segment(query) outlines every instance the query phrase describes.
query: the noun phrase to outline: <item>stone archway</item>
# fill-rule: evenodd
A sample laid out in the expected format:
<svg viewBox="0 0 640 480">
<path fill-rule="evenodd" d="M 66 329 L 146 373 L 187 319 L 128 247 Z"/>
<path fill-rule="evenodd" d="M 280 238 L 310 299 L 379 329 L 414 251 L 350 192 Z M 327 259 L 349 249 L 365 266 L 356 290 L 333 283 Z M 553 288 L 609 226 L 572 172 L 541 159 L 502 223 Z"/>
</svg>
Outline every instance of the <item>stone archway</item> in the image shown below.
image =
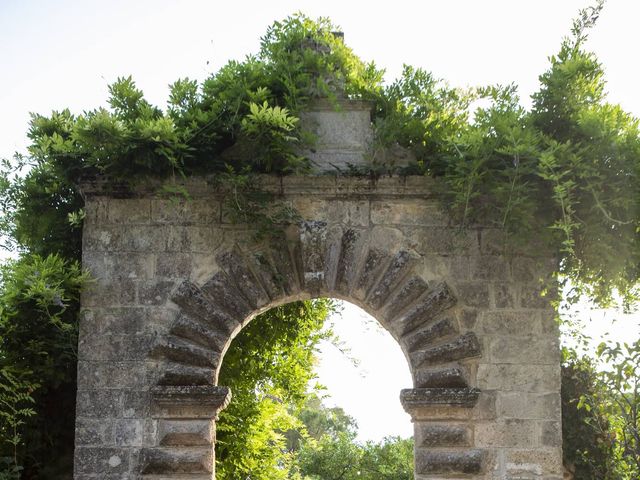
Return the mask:
<svg viewBox="0 0 640 480">
<path fill-rule="evenodd" d="M 470 409 L 476 405 L 480 393 L 469 385 L 469 370 L 464 361 L 481 355 L 480 345 L 475 333 L 463 330 L 455 310 L 456 297 L 445 282 L 428 282 L 419 274 L 420 256 L 400 248 L 385 229 L 360 230 L 352 228 L 328 230 L 326 222 L 303 222 L 294 234 L 245 253 L 238 245 L 217 255 L 216 260 L 221 269 L 199 287 L 187 280 L 181 283 L 171 298 L 181 308 L 166 340 L 154 347 L 149 355 L 162 361 L 162 375 L 153 389 L 152 400 L 157 406 L 160 436 L 158 446 L 143 451 L 143 473 L 210 473 L 212 445 L 202 435 L 204 425 L 200 419 L 192 419 L 193 411 L 179 407 L 202 398 L 206 390 L 221 403 L 211 410 L 212 418 L 228 399 L 226 387 L 208 388 L 216 384 L 225 351 L 232 339 L 255 313 L 295 299 L 317 297 L 334 297 L 356 302 L 378 319 L 398 341 L 407 358 L 416 386 L 402 391 L 401 400 L 408 412 L 412 413 L 416 432 L 423 441 L 417 443 L 416 458 L 424 473 L 478 473 L 482 472 L 483 452 L 473 448 L 469 420 L 460 419 L 453 425 L 437 422 L 443 418 L 433 410 L 426 419 L 417 413 L 426 408 Z M 425 443 L 430 447 L 448 447 L 437 455 L 423 449 Z"/>
<path fill-rule="evenodd" d="M 229 342 L 256 313 L 287 301 L 324 296 L 345 299 L 367 310 L 397 339 L 407 358 L 415 385 L 401 392 L 401 402 L 414 421 L 416 478 L 531 479 L 559 480 L 562 476 L 559 346 L 554 310 L 540 293 L 554 266 L 548 253 L 533 239 L 511 258 L 503 257 L 501 232 L 478 225 L 461 232 L 440 209 L 434 184 L 422 176 L 371 178 L 324 175 L 261 178 L 261 188 L 298 213 L 303 220 L 268 242 L 255 242 L 253 225 L 234 224 L 225 208 L 225 195 L 203 178 L 190 178 L 183 183 L 190 200 L 163 199 L 154 188 L 129 189 L 97 181 L 83 185 L 86 215 L 83 236 L 83 263 L 97 280 L 83 292 L 80 330 L 76 424 L 75 479 L 213 479 L 216 414 L 230 402 L 230 390 L 217 384 L 217 374 Z M 303 115 L 303 123 L 318 136 L 318 149 L 307 154 L 320 171 L 366 164 L 372 135 L 367 104 L 345 101 L 340 111 L 319 106 L 317 113 Z M 411 160 L 390 151 L 385 157 L 396 164 Z"/>
<path fill-rule="evenodd" d="M 534 248 L 512 258 L 502 258 L 496 231 L 477 227 L 461 233 L 439 209 L 431 185 L 422 177 L 369 179 L 326 177 L 263 178 L 263 186 L 297 209 L 304 220 L 270 242 L 255 243 L 251 227 L 226 220 L 223 194 L 199 178 L 185 183 L 192 200 L 178 202 L 159 198 L 151 191 L 123 192 L 98 183 L 85 186 L 86 208 L 83 261 L 97 279 L 83 294 L 79 356 L 75 478 L 212 478 L 216 414 L 231 399 L 227 389 L 216 384 L 217 371 L 230 340 L 257 312 L 295 299 L 326 296 L 346 299 L 370 312 L 398 340 L 410 364 L 415 384 L 400 395 L 415 424 L 416 478 L 561 478 L 561 452 L 558 342 L 553 310 L 540 295 L 539 279 L 551 269 L 548 258 Z"/>
</svg>

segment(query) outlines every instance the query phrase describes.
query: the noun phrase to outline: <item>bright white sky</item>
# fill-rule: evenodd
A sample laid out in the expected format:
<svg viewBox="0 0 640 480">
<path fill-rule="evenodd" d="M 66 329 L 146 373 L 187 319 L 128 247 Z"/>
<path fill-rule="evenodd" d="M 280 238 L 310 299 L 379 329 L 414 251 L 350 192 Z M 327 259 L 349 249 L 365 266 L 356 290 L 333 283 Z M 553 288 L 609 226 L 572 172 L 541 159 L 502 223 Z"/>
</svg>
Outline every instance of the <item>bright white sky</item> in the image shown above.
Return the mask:
<svg viewBox="0 0 640 480">
<path fill-rule="evenodd" d="M 317 0 L 288 1 L 122 0 L 0 0 L 0 107 L 0 157 L 9 157 L 16 151 L 25 152 L 29 112 L 48 114 L 53 109 L 70 108 L 74 113 L 106 104 L 107 86 L 119 76 L 132 75 L 152 103 L 165 105 L 169 84 L 182 76 L 202 80 L 230 59 L 239 59 L 258 50 L 260 36 L 272 22 L 300 10 L 311 17 L 328 16 L 345 31 L 345 40 L 364 60 L 373 60 L 387 71 L 387 80 L 397 77 L 404 63 L 423 67 L 456 86 L 517 83 L 525 105 L 529 105 L 528 96 L 537 89 L 537 78 L 548 66 L 547 56 L 556 53 L 578 10 L 592 3 L 587 0 L 437 0 L 353 1 Z M 335 400 L 359 420 L 362 438 L 379 438 L 386 434 L 410 434 L 408 419 L 399 406 L 398 392 L 410 384 L 407 368 L 399 348 L 374 329 L 369 328 L 370 337 L 356 325 L 363 325 L 357 314 L 348 308 L 338 327 L 340 336 L 351 346 L 354 356 L 360 357 L 366 382 L 360 383 L 326 346 L 319 370 L 322 383 L 328 385 Z M 611 100 L 640 117 L 637 52 L 640 41 L 640 0 L 610 0 L 588 44 L 605 66 Z M 609 323 L 599 321 L 591 335 L 598 336 L 611 329 L 612 335 L 628 339 L 640 319 L 637 315 L 617 322 L 625 328 L 611 328 Z M 403 378 L 395 371 L 382 371 L 382 364 L 370 363 L 393 354 L 408 376 Z M 608 311 L 605 317 L 622 319 L 621 315 Z M 379 399 L 384 390 L 390 392 L 387 400 Z M 389 385 L 390 380 L 399 380 L 399 385 Z"/>
</svg>

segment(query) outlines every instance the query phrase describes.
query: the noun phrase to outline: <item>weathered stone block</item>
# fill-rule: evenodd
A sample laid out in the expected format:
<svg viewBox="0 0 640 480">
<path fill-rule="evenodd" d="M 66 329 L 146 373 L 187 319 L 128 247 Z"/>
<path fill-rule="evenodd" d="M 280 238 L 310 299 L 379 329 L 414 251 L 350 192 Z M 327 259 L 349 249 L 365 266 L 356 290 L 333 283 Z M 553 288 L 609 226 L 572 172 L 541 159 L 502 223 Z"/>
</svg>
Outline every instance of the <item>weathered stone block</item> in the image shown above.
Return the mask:
<svg viewBox="0 0 640 480">
<path fill-rule="evenodd" d="M 501 392 L 498 396 L 497 410 L 499 415 L 503 418 L 536 419 L 559 419 L 561 416 L 560 396 L 557 392 L 544 394 L 517 392 Z"/>
<path fill-rule="evenodd" d="M 389 296 L 395 287 L 408 273 L 417 261 L 418 257 L 411 253 L 405 250 L 400 250 L 392 259 L 387 269 L 384 273 L 371 288 L 370 292 L 367 297 L 367 303 L 376 310 L 382 306 Z"/>
<path fill-rule="evenodd" d="M 460 282 L 456 284 L 456 290 L 457 296 L 461 303 L 468 307 L 483 308 L 488 308 L 490 305 L 490 300 L 489 287 L 486 282 Z"/>
<path fill-rule="evenodd" d="M 370 114 L 371 106 L 363 102 L 341 100 L 339 106 L 331 105 L 328 101 L 316 101 L 311 111 L 300 113 L 301 125 L 304 130 L 312 133 L 315 139 L 312 150 L 303 152 L 310 160 L 314 170 L 318 172 L 348 172 L 351 166 L 370 166 L 365 157 L 373 141 Z"/>
<path fill-rule="evenodd" d="M 120 227 L 122 232 L 114 246 L 113 251 L 132 252 L 155 252 L 162 251 L 164 246 L 164 239 L 167 234 L 167 227 L 159 226 L 134 225 L 132 226 Z"/>
<path fill-rule="evenodd" d="M 349 201 L 329 200 L 305 197 L 293 198 L 293 207 L 303 220 L 316 220 L 325 221 L 329 223 L 357 227 L 368 227 L 370 212 L 369 205 L 369 201 L 351 200 Z"/>
<path fill-rule="evenodd" d="M 194 266 L 192 262 L 194 255 L 190 253 L 181 253 L 175 252 L 173 253 L 158 254 L 156 257 L 155 272 L 156 277 L 179 278 L 188 278 L 192 272 Z"/>
<path fill-rule="evenodd" d="M 464 371 L 458 367 L 453 367 L 434 370 L 419 370 L 414 373 L 415 379 L 415 384 L 416 388 L 465 388 L 469 386 Z"/>
<path fill-rule="evenodd" d="M 93 276 L 97 279 L 118 283 L 125 280 L 146 279 L 152 279 L 155 275 L 154 265 L 156 257 L 155 254 L 145 253 L 128 253 L 124 254 L 114 254 L 110 256 L 103 255 L 98 264 L 92 264 L 86 257 L 83 257 L 83 266 L 87 265 L 91 269 Z"/>
<path fill-rule="evenodd" d="M 482 363 L 478 366 L 477 377 L 477 386 L 482 390 L 520 391 L 523 392 L 558 392 L 560 388 L 560 370 L 558 365 L 520 364 L 488 364 Z"/>
<path fill-rule="evenodd" d="M 495 391 L 491 391 L 481 390 L 479 396 L 478 401 L 474 409 L 472 417 L 477 420 L 491 420 L 496 419 L 497 415 L 496 410 L 496 397 L 497 395 Z"/>
<path fill-rule="evenodd" d="M 209 318 L 214 319 L 214 323 L 220 328 L 226 327 L 229 333 L 233 331 L 240 322 L 244 322 L 249 316 L 254 311 L 248 302 L 223 272 L 219 272 L 208 280 L 200 289 L 189 288 L 189 295 L 185 294 L 183 303 L 179 303 L 184 308 L 186 304 L 196 314 L 201 316 L 205 320 Z M 178 304 L 178 297 L 177 293 L 173 300 Z M 187 285 L 186 281 L 181 287 Z"/>
<path fill-rule="evenodd" d="M 454 334 L 456 331 L 452 318 L 444 318 L 424 327 L 411 332 L 403 337 L 402 341 L 405 343 L 407 350 L 414 351 L 427 348 L 435 341 Z"/>
<path fill-rule="evenodd" d="M 541 445 L 548 447 L 562 447 L 562 425 L 561 421 L 550 421 L 546 422 L 543 422 L 541 426 Z M 550 415 L 545 418 L 554 418 Z"/>
<path fill-rule="evenodd" d="M 476 357 L 481 355 L 481 348 L 478 340 L 474 333 L 470 332 L 444 344 L 429 348 L 425 350 L 413 352 L 410 356 L 414 368 L 420 368 L 429 365 L 441 364 L 462 359 Z"/>
<path fill-rule="evenodd" d="M 401 391 L 400 399 L 404 409 L 409 413 L 416 409 L 437 405 L 445 405 L 456 406 L 466 408 L 471 408 L 476 404 L 479 394 L 478 390 L 466 388 L 418 388 L 414 389 L 405 389 Z"/>
<path fill-rule="evenodd" d="M 393 330 L 403 335 L 408 333 L 431 321 L 451 307 L 457 302 L 455 297 L 446 283 L 442 282 L 433 287 L 426 296 L 419 300 L 413 308 L 393 322 Z"/>
<path fill-rule="evenodd" d="M 77 418 L 91 418 L 106 419 L 116 417 L 121 414 L 123 404 L 122 399 L 122 390 L 86 390 L 89 383 L 89 378 L 83 375 L 79 377 L 79 390 L 77 394 L 76 411 Z"/>
<path fill-rule="evenodd" d="M 165 239 L 164 250 L 171 252 L 211 253 L 221 245 L 224 237 L 224 233 L 222 229 L 206 226 L 171 226 Z"/>
<path fill-rule="evenodd" d="M 195 345 L 190 342 L 175 336 L 170 336 L 166 341 L 162 341 L 154 346 L 151 350 L 149 354 L 152 358 L 169 360 L 178 364 L 199 367 L 210 368 L 215 370 L 218 368 L 221 356 L 220 352 L 217 352 L 210 349 Z"/>
<path fill-rule="evenodd" d="M 418 474 L 478 474 L 482 472 L 483 468 L 483 453 L 481 450 L 445 451 L 435 451 L 420 449 L 416 449 L 415 467 Z"/>
<path fill-rule="evenodd" d="M 149 351 L 155 340 L 155 335 L 149 335 L 140 334 L 136 335 L 88 335 L 81 338 L 78 345 L 78 360 L 97 361 L 143 361 L 147 356 Z"/>
<path fill-rule="evenodd" d="M 392 318 L 397 318 L 403 311 L 410 307 L 423 295 L 430 289 L 429 284 L 420 277 L 411 277 L 399 287 L 396 290 L 389 300 L 384 308 L 386 313 L 385 317 Z"/>
<path fill-rule="evenodd" d="M 219 202 L 211 199 L 181 199 L 176 197 L 171 199 L 155 199 L 151 200 L 151 218 L 153 222 L 162 223 L 166 223 L 174 225 L 203 224 L 210 224 L 220 220 L 220 206 Z"/>
<path fill-rule="evenodd" d="M 86 199 L 84 208 L 85 214 L 84 227 L 96 225 L 97 224 L 102 225 L 108 223 L 108 208 L 109 200 L 108 198 L 91 196 Z"/>
<path fill-rule="evenodd" d="M 159 279 L 154 281 L 142 281 L 138 282 L 138 300 L 141 305 L 150 306 L 165 304 L 170 298 L 172 292 L 176 286 L 176 282 L 173 280 L 163 280 Z"/>
<path fill-rule="evenodd" d="M 144 446 L 144 438 L 143 438 L 146 420 L 138 419 L 123 419 L 116 421 L 114 426 L 115 438 L 115 444 L 120 447 L 125 446 Z"/>
<path fill-rule="evenodd" d="M 210 279 L 201 289 L 189 281 L 183 281 L 175 291 L 172 300 L 188 315 L 219 332 L 229 335 L 239 327 L 241 321 L 250 313 L 251 309 L 244 298 L 240 296 L 234 288 L 230 288 L 229 283 L 224 274 L 220 273 Z"/>
<path fill-rule="evenodd" d="M 231 393 L 228 387 L 212 386 L 154 386 L 152 390 L 152 405 L 154 418 L 178 419 L 215 419 L 218 412 L 225 408 L 231 399 Z"/>
<path fill-rule="evenodd" d="M 112 198 L 108 200 L 108 212 L 107 216 L 110 223 L 123 224 L 127 225 L 144 224 L 149 223 L 151 219 L 151 200 L 147 198 L 137 199 L 132 198 L 124 199 Z"/>
<path fill-rule="evenodd" d="M 151 448 L 145 449 L 141 452 L 140 459 L 143 474 L 165 475 L 176 474 L 201 474 L 213 472 L 213 449 L 210 447 L 192 447 L 188 449 L 174 449 L 165 447 L 163 448 Z"/>
<path fill-rule="evenodd" d="M 541 333 L 541 321 L 537 311 L 517 310 L 510 310 L 508 311 L 485 311 L 480 316 L 480 320 L 476 328 L 479 333 L 487 334 L 514 335 L 527 335 Z"/>
<path fill-rule="evenodd" d="M 463 230 L 453 227 L 415 227 L 411 228 L 404 228 L 410 247 L 418 252 L 422 254 L 457 255 L 468 255 L 477 253 L 477 240 L 474 232 Z"/>
<path fill-rule="evenodd" d="M 518 294 L 516 285 L 512 283 L 494 283 L 492 286 L 492 290 L 494 298 L 494 303 L 496 308 L 513 308 L 518 306 Z"/>
<path fill-rule="evenodd" d="M 278 299 L 286 295 L 284 278 L 283 278 L 274 264 L 268 251 L 249 251 L 245 256 L 248 267 L 254 272 L 267 295 L 271 299 Z"/>
<path fill-rule="evenodd" d="M 119 389 L 133 389 L 141 387 L 144 383 L 145 362 L 139 361 L 131 361 L 127 362 L 115 361 L 81 361 L 78 362 L 78 376 L 83 378 L 83 388 L 89 390 L 97 390 L 118 388 Z M 132 375 L 132 372 L 138 372 L 138 375 Z"/>
<path fill-rule="evenodd" d="M 95 474 L 101 477 L 104 475 L 123 474 L 129 472 L 130 464 L 130 450 L 123 448 L 86 447 L 77 447 L 75 451 L 75 472 L 81 474 Z"/>
<path fill-rule="evenodd" d="M 331 266 L 335 255 L 334 250 L 339 250 L 335 266 L 335 275 L 331 275 L 328 279 L 327 285 L 344 295 L 348 295 L 354 282 L 358 267 L 358 260 L 365 245 L 366 238 L 363 234 L 362 230 L 350 228 L 345 230 L 340 239 L 340 244 L 334 247 L 333 241 L 329 251 L 331 255 L 329 266 Z M 329 268 L 328 271 L 334 270 L 333 268 Z"/>
<path fill-rule="evenodd" d="M 121 407 L 122 415 L 121 413 L 122 418 L 138 418 L 149 419 L 151 408 L 150 409 L 151 396 L 148 390 L 138 390 L 132 389 L 130 390 L 124 390 L 121 395 L 122 409 Z"/>
<path fill-rule="evenodd" d="M 462 330 L 475 330 L 478 321 L 479 313 L 476 309 L 470 308 L 461 308 L 458 312 L 458 317 L 460 325 Z"/>
<path fill-rule="evenodd" d="M 477 447 L 526 447 L 537 446 L 538 436 L 538 425 L 535 421 L 529 420 L 505 420 L 487 423 L 480 422 L 475 425 L 475 441 Z"/>
<path fill-rule="evenodd" d="M 373 224 L 382 225 L 410 225 L 431 226 L 446 227 L 449 223 L 449 219 L 438 205 L 433 203 L 419 202 L 412 200 L 386 200 L 384 201 L 373 201 L 371 204 L 371 220 Z"/>
<path fill-rule="evenodd" d="M 549 478 L 553 476 L 562 476 L 563 472 L 561 448 L 545 448 L 509 449 L 505 451 L 505 458 L 506 468 L 509 474 L 515 475 L 519 472 L 529 472 Z"/>
<path fill-rule="evenodd" d="M 494 256 L 483 255 L 473 257 L 471 264 L 471 278 L 474 280 L 504 280 L 509 278 L 508 264 L 504 258 L 500 256 Z"/>
<path fill-rule="evenodd" d="M 180 447 L 197 446 L 209 446 L 213 445 L 215 435 L 213 422 L 208 420 L 195 420 L 191 419 L 171 420 L 164 419 L 159 421 L 158 436 L 160 445 L 165 446 L 176 446 Z"/>
<path fill-rule="evenodd" d="M 184 314 L 181 314 L 171 328 L 170 333 L 175 336 L 186 339 L 192 342 L 217 352 L 222 353 L 225 349 L 230 339 L 229 335 L 223 333 Z"/>
<path fill-rule="evenodd" d="M 509 363 L 518 364 L 527 363 L 533 365 L 557 365 L 559 361 L 559 354 L 558 339 L 553 337 L 539 337 L 541 336 L 519 337 L 512 336 L 510 337 L 499 337 L 491 339 L 489 346 L 489 351 L 491 360 L 496 363 Z"/>
<path fill-rule="evenodd" d="M 75 434 L 75 441 L 77 446 L 114 446 L 113 424 L 101 418 L 96 418 L 78 417 L 76 421 Z"/>
<path fill-rule="evenodd" d="M 123 228 L 118 225 L 98 225 L 91 227 L 85 227 L 83 231 L 83 236 L 82 245 L 84 253 L 91 252 L 101 252 L 116 251 L 119 247 L 121 243 L 121 237 L 123 233 Z"/>
<path fill-rule="evenodd" d="M 419 447 L 463 447 L 471 445 L 472 435 L 471 429 L 467 426 L 462 424 L 416 424 L 415 429 L 415 444 Z"/>
<path fill-rule="evenodd" d="M 237 287 L 240 293 L 249 303 L 253 309 L 261 308 L 269 302 L 269 298 L 258 280 L 246 265 L 246 260 L 237 247 L 231 251 L 222 253 L 217 256 L 218 264 L 226 271 L 229 278 Z"/>
<path fill-rule="evenodd" d="M 127 305 L 136 306 L 137 290 L 136 282 L 130 279 L 121 279 L 117 281 L 97 281 L 90 283 L 85 287 L 82 293 L 82 304 L 84 308 L 99 307 L 117 307 Z"/>
<path fill-rule="evenodd" d="M 81 315 L 80 324 L 80 333 L 81 343 L 86 340 L 88 336 L 95 336 L 99 338 L 103 335 L 119 334 L 128 335 L 134 335 L 144 333 L 152 333 L 148 328 L 147 321 L 148 318 L 146 309 L 138 307 L 125 308 L 115 307 L 109 308 L 97 308 L 89 310 L 84 310 Z M 82 347 L 78 349 L 82 352 Z"/>
</svg>

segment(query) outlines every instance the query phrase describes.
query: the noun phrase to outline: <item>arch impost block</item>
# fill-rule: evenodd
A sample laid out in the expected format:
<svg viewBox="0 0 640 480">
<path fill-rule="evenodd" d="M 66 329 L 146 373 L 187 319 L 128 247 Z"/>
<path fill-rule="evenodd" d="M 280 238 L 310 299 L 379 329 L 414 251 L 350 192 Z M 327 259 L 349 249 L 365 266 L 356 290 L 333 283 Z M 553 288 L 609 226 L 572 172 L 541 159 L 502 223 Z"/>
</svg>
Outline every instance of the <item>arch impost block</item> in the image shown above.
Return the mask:
<svg viewBox="0 0 640 480">
<path fill-rule="evenodd" d="M 153 418 L 216 418 L 217 414 L 227 406 L 231 398 L 231 392 L 228 387 L 207 385 L 189 386 L 158 386 L 151 388 Z"/>
<path fill-rule="evenodd" d="M 401 390 L 400 399 L 404 409 L 410 414 L 421 408 L 437 406 L 447 406 L 467 408 L 471 408 L 476 405 L 479 395 L 479 390 L 471 388 L 416 388 Z"/>
<path fill-rule="evenodd" d="M 142 467 L 143 478 L 154 478 L 149 475 L 165 475 L 169 478 L 179 479 L 184 478 L 184 475 L 197 475 L 208 474 L 210 479 L 213 472 L 213 467 L 214 459 L 212 446 L 206 447 L 180 449 L 154 448 L 141 449 L 140 460 Z"/>
<path fill-rule="evenodd" d="M 479 474 L 484 470 L 485 454 L 482 450 L 475 449 L 465 450 L 439 450 L 416 448 L 415 463 L 416 473 L 424 475 Z"/>
</svg>

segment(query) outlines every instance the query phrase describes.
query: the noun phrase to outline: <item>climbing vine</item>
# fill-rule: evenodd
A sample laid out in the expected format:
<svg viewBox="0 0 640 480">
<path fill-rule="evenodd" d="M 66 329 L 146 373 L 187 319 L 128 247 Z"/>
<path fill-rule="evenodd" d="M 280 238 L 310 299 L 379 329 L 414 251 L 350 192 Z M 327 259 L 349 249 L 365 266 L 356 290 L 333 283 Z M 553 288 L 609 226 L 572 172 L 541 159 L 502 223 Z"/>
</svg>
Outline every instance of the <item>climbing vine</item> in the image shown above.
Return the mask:
<svg viewBox="0 0 640 480">
<path fill-rule="evenodd" d="M 522 107 L 515 85 L 465 89 L 452 88 L 426 71 L 407 66 L 399 79 L 385 87 L 380 69 L 359 59 L 344 43 L 335 26 L 327 19 L 314 21 L 300 14 L 273 24 L 262 38 L 260 52 L 241 61 L 232 61 L 201 84 L 185 78 L 171 84 L 167 109 L 150 105 L 131 78 L 120 79 L 110 87 L 109 106 L 75 116 L 67 110 L 32 117 L 28 161 L 35 167 L 19 187 L 9 182 L 4 192 L 23 191 L 32 177 L 51 175 L 71 200 L 78 181 L 85 176 L 101 174 L 117 180 L 133 182 L 148 178 L 213 173 L 228 181 L 232 174 L 305 172 L 309 167 L 300 147 L 313 141 L 301 128 L 297 115 L 317 98 L 329 98 L 338 108 L 341 97 L 371 101 L 376 138 L 371 169 L 375 169 L 385 148 L 396 146 L 409 150 L 417 160 L 412 172 L 438 178 L 445 206 L 462 226 L 475 222 L 502 229 L 515 241 L 535 235 L 559 254 L 559 271 L 577 289 L 603 305 L 611 304 L 613 291 L 621 294 L 627 306 L 636 299 L 640 257 L 638 241 L 640 145 L 637 119 L 606 100 L 603 68 L 592 53 L 585 50 L 585 42 L 603 6 L 602 1 L 580 13 L 557 55 L 551 57 L 549 69 L 540 76 L 540 90 L 534 94 L 531 110 Z M 13 204 L 14 222 L 5 222 L 5 232 L 18 239 L 37 227 L 18 214 L 36 198 L 32 191 Z M 51 191 L 37 193 L 52 201 Z"/>
</svg>

